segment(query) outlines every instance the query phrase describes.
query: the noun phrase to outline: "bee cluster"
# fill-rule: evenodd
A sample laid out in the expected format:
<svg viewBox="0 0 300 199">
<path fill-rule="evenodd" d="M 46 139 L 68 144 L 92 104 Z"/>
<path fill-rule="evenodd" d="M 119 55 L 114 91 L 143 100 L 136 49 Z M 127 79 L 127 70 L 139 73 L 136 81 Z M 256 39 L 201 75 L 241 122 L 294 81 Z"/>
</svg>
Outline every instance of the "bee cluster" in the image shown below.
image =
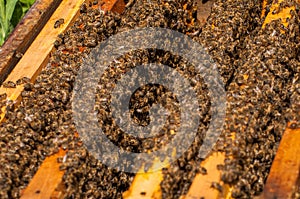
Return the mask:
<svg viewBox="0 0 300 199">
<path fill-rule="evenodd" d="M 283 26 L 279 21 L 274 21 L 262 29 L 261 8 L 261 0 L 216 0 L 206 24 L 202 28 L 197 21 L 196 4 L 191 0 L 178 0 L 174 1 L 164 0 L 128 0 L 123 14 L 107 12 L 95 8 L 97 0 L 81 6 L 79 17 L 65 33 L 59 35 L 54 44 L 55 50 L 51 55 L 50 62 L 33 83 L 29 82 L 28 78 L 24 78 L 17 82 L 7 82 L 4 86 L 9 87 L 24 84 L 20 105 L 16 106 L 3 95 L 0 102 L 6 103 L 6 121 L 0 124 L 0 163 L 0 198 L 20 198 L 20 190 L 24 189 L 46 156 L 56 153 L 60 148 L 68 150 L 66 156 L 57 160 L 62 163 L 60 169 L 66 170 L 63 180 L 66 198 L 121 198 L 123 192 L 129 188 L 134 174 L 123 172 L 107 167 L 88 152 L 77 133 L 72 114 L 72 94 L 77 73 L 80 68 L 84 66 L 83 61 L 90 59 L 90 51 L 112 35 L 139 27 L 159 27 L 172 29 L 187 35 L 204 46 L 216 63 L 227 93 L 227 113 L 224 129 L 214 150 L 226 152 L 225 164 L 217 166 L 222 172 L 222 180 L 233 186 L 232 198 L 251 197 L 261 192 L 287 122 L 293 121 L 291 128 L 299 128 L 300 96 L 299 17 L 296 11 L 292 11 L 288 27 Z M 162 85 L 150 84 L 144 86 L 132 93 L 129 107 L 132 120 L 143 127 L 150 123 L 149 108 L 158 102 L 171 113 L 161 131 L 160 136 L 152 138 L 142 139 L 128 135 L 118 127 L 111 114 L 111 93 L 122 75 L 139 65 L 153 63 L 168 65 L 187 79 L 195 91 L 199 105 L 200 122 L 196 136 L 191 146 L 187 146 L 187 151 L 167 168 L 163 169 L 164 178 L 161 184 L 163 198 L 177 198 L 186 193 L 196 173 L 207 174 L 206 168 L 200 167 L 201 159 L 197 156 L 211 119 L 210 98 L 205 81 L 195 71 L 195 67 L 185 59 L 170 52 L 157 49 L 145 49 L 133 51 L 121 56 L 111 63 L 100 79 L 97 89 L 95 108 L 100 125 L 107 136 L 113 143 L 124 150 L 136 153 L 154 151 L 167 144 L 173 137 L 180 125 L 180 109 L 176 96 Z M 223 192 L 222 187 L 215 181 L 211 187 Z M 145 160 L 145 171 L 151 166 L 152 160 Z M 128 161 L 121 164 L 128 165 L 135 163 Z M 287 1 L 282 7 L 295 2 Z M 57 22 L 56 27 L 62 24 L 62 20 Z M 133 77 L 133 82 L 140 77 Z M 235 139 L 231 140 L 234 133 Z"/>
<path fill-rule="evenodd" d="M 228 110 L 227 122 L 225 128 L 225 133 L 230 133 L 235 132 L 236 138 L 231 142 L 231 146 L 226 149 L 227 158 L 225 164 L 222 180 L 233 185 L 232 197 L 245 197 L 251 195 L 256 195 L 262 191 L 282 135 L 287 126 L 287 122 L 293 122 L 293 128 L 299 128 L 299 104 L 299 92 L 295 90 L 299 87 L 299 17 L 295 11 L 291 11 L 291 15 L 288 27 L 284 27 L 279 19 L 266 25 L 265 30 L 258 29 L 257 34 L 246 37 L 244 41 L 247 46 L 240 58 L 240 66 L 236 71 L 233 80 L 227 90 Z"/>
</svg>

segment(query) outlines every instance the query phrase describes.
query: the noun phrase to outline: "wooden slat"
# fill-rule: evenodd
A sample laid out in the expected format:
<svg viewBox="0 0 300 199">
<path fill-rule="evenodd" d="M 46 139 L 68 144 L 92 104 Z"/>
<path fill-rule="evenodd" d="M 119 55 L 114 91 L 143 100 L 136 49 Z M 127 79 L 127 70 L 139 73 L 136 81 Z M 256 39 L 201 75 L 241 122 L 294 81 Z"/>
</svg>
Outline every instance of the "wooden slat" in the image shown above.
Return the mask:
<svg viewBox="0 0 300 199">
<path fill-rule="evenodd" d="M 268 0 L 263 0 L 262 3 L 261 7 L 262 6 L 261 18 L 263 18 L 268 14 L 266 9 L 268 4 Z"/>
<path fill-rule="evenodd" d="M 106 0 L 102 6 L 102 9 L 104 10 L 113 11 L 111 12 L 121 13 L 123 12 L 125 8 L 125 4 L 124 0 Z"/>
<path fill-rule="evenodd" d="M 278 198 L 291 199 L 297 185 L 297 181 L 299 177 L 300 167 L 300 129 L 292 129 L 288 128 L 285 132 L 280 143 L 280 145 L 275 158 L 272 165 L 270 173 L 268 177 L 264 191 L 261 198 L 268 199 Z"/>
<path fill-rule="evenodd" d="M 24 17 L 16 27 L 9 37 L 0 49 L 0 84 L 5 80 L 8 75 L 13 69 L 32 42 L 39 33 L 55 10 L 61 2 L 63 0 L 42 0 L 36 1 Z"/>
<path fill-rule="evenodd" d="M 29 77 L 33 81 L 48 61 L 49 55 L 53 47 L 53 44 L 58 34 L 62 33 L 77 14 L 80 7 L 84 0 L 64 0 L 59 6 L 48 21 L 47 23 L 33 42 L 19 62 L 9 75 L 6 81 L 12 81 L 14 82 L 20 78 L 25 77 Z M 65 151 L 60 151 L 60 153 L 47 157 L 30 183 L 23 193 L 21 198 L 28 198 L 32 199 L 37 198 L 49 198 L 61 180 L 63 173 L 58 170 L 59 165 L 56 161 L 57 157 L 64 155 Z M 0 89 L 0 93 L 7 93 L 9 99 L 16 101 L 19 101 L 23 86 L 19 86 L 16 88 L 5 88 L 1 85 Z M 54 29 L 54 24 L 59 18 L 64 18 L 64 23 L 58 28 Z M 2 116 L 0 120 L 2 121 L 4 117 Z"/>
<path fill-rule="evenodd" d="M 270 173 L 268 177 L 264 191 L 261 197 L 267 199 L 272 198 L 292 198 L 292 194 L 295 189 L 299 175 L 300 163 L 300 141 L 299 143 L 300 135 L 300 130 L 294 130 L 287 128 L 282 137 L 279 148 L 273 161 Z M 291 16 L 290 14 L 291 10 L 295 10 L 295 6 L 283 8 L 280 12 L 276 14 L 272 14 L 273 11 L 278 8 L 279 4 L 284 0 L 278 0 L 277 2 L 272 4 L 270 11 L 265 20 L 263 27 L 268 23 L 274 20 L 281 18 L 283 26 L 288 26 L 288 22 L 286 19 Z M 284 34 L 283 30 L 281 34 Z"/>
<path fill-rule="evenodd" d="M 163 179 L 162 169 L 153 172 L 151 170 L 145 173 L 143 172 L 143 168 L 140 168 L 141 172 L 137 174 L 136 175 L 128 191 L 124 192 L 123 197 L 125 199 L 138 199 L 142 198 L 147 199 L 160 199 L 162 196 L 160 185 L 160 184 Z M 201 11 L 197 16 L 198 20 L 202 22 L 202 26 L 206 21 L 206 20 L 210 13 L 212 4 L 214 0 L 203 4 L 201 0 L 197 0 L 198 8 L 198 12 Z M 169 167 L 167 163 L 161 163 L 158 159 L 153 162 L 152 168 L 154 168 L 161 164 L 167 165 L 163 168 L 167 168 Z"/>
<path fill-rule="evenodd" d="M 295 10 L 295 8 L 294 6 L 290 7 L 282 8 L 283 9 L 279 12 L 275 14 L 273 14 L 273 11 L 277 9 L 279 6 L 281 2 L 286 1 L 284 0 L 274 0 L 271 6 L 270 11 L 267 15 L 267 16 L 264 22 L 262 27 L 264 28 L 266 24 L 267 24 L 274 20 L 280 19 L 282 20 L 282 24 L 286 27 L 288 26 L 288 23 L 287 18 L 289 18 L 291 17 L 290 12 L 291 10 Z M 283 31 L 282 33 L 284 33 Z"/>
<path fill-rule="evenodd" d="M 186 198 L 191 199 L 202 198 L 200 197 L 209 198 L 231 198 L 231 194 L 232 188 L 227 185 L 224 185 L 221 181 L 220 183 L 220 178 L 221 174 L 219 170 L 216 169 L 216 162 L 221 162 L 217 164 L 223 164 L 225 155 L 223 154 L 216 156 L 213 154 L 211 155 L 216 157 L 208 157 L 208 158 L 205 163 L 208 165 L 204 167 L 209 171 L 206 179 L 206 176 L 201 176 L 201 174 L 197 175 L 197 176 L 194 180 L 187 195 L 186 194 Z M 264 28 L 266 24 L 270 23 L 273 20 L 280 18 L 283 20 L 283 25 L 287 26 L 286 18 L 290 16 L 290 10 L 295 8 L 288 8 L 284 9 L 279 13 L 275 15 L 272 14 L 272 10 L 276 9 L 281 1 L 283 1 L 284 0 L 280 0 L 275 3 L 273 3 L 271 7 L 271 11 L 268 14 L 264 22 L 263 27 Z M 211 183 L 212 182 L 219 182 L 223 187 L 223 193 L 221 194 L 217 190 L 213 189 L 210 189 Z M 263 0 L 263 6 L 262 13 L 261 17 L 264 17 L 265 11 L 266 5 L 267 7 L 267 2 Z M 204 192 L 200 191 L 202 190 L 206 190 Z M 211 176 L 208 175 L 213 175 Z"/>
<path fill-rule="evenodd" d="M 160 199 L 162 198 L 162 194 L 160 184 L 162 182 L 163 178 L 162 168 L 169 168 L 170 163 L 166 160 L 162 162 L 159 159 L 155 158 L 152 165 L 146 173 L 144 170 L 144 166 L 141 167 L 139 171 L 136 175 L 129 189 L 125 193 L 124 191 L 123 198 L 126 199 Z M 171 156 L 175 157 L 176 153 L 176 149 L 174 149 Z M 170 132 L 173 133 L 175 132 Z"/>
<path fill-rule="evenodd" d="M 23 76 L 29 77 L 33 81 L 40 72 L 41 70 L 48 62 L 49 55 L 53 48 L 53 44 L 58 34 L 62 33 L 75 19 L 78 16 L 80 7 L 83 2 L 87 2 L 90 0 L 66 0 L 62 2 L 36 39 L 24 55 L 18 64 L 6 80 L 15 81 Z M 46 158 L 31 181 L 22 194 L 21 198 L 35 199 L 36 198 L 64 198 L 64 188 L 62 185 L 62 177 L 64 172 L 59 170 L 60 163 L 56 161 L 58 157 L 65 155 L 67 151 L 60 150 L 59 153 Z M 0 93 L 6 92 L 10 100 L 19 100 L 21 91 L 23 90 L 23 86 L 19 86 L 11 89 L 0 87 Z M 123 0 L 110 0 L 109 3 L 103 4 L 111 6 L 105 9 L 111 9 L 115 6 L 125 5 Z M 54 29 L 53 26 L 56 21 L 61 18 L 64 18 L 64 23 L 60 28 Z M 120 10 L 120 8 L 114 10 Z"/>
<path fill-rule="evenodd" d="M 64 172 L 59 170 L 59 164 L 57 164 L 57 158 L 60 157 L 64 157 L 66 153 L 64 150 L 60 150 L 58 153 L 47 158 L 47 161 L 44 161 L 37 172 L 34 177 L 40 181 L 35 180 L 32 181 L 22 194 L 21 199 L 42 199 L 51 198 L 52 195 L 57 187 L 57 182 L 60 182 L 63 176 Z M 61 195 L 58 197 L 61 198 Z"/>
<path fill-rule="evenodd" d="M 159 199 L 162 197 L 161 192 L 160 184 L 163 179 L 163 174 L 161 169 L 154 169 L 157 168 L 167 168 L 169 164 L 166 162 L 160 162 L 159 160 L 155 160 L 151 168 L 150 168 L 145 174 L 143 166 L 140 170 L 136 175 L 128 191 L 124 192 L 123 197 L 125 199 Z"/>
<path fill-rule="evenodd" d="M 212 0 L 206 1 L 204 4 L 202 0 L 198 0 L 197 3 L 197 18 L 202 26 L 203 25 L 204 25 L 211 12 L 211 8 L 212 6 L 215 1 L 216 0 Z"/>
<path fill-rule="evenodd" d="M 13 70 L 10 76 L 9 74 L 8 80 L 15 81 L 21 77 L 25 76 L 34 78 L 38 74 L 41 69 L 48 61 L 47 57 L 53 46 L 52 44 L 55 40 L 57 34 L 65 29 L 69 21 L 65 18 L 65 14 L 67 10 L 78 10 L 78 7 L 74 8 L 70 9 L 61 10 L 62 13 L 63 14 L 50 22 L 51 18 L 49 21 L 50 25 L 47 30 L 47 35 L 49 35 L 49 29 L 51 34 L 56 34 L 53 41 L 50 37 L 51 42 L 44 38 L 38 42 L 41 42 L 41 46 L 37 45 L 35 47 L 36 49 L 31 52 L 28 56 L 32 56 L 32 52 L 37 53 L 35 57 L 34 59 L 27 59 L 27 63 L 25 61 L 21 62 L 23 58 L 27 56 L 27 52 L 16 67 L 17 72 Z M 23 197 L 26 196 L 28 190 L 31 194 L 41 186 L 36 186 L 41 184 L 41 181 L 45 180 L 45 177 L 42 177 L 39 173 L 42 173 L 45 167 L 41 166 L 39 172 L 35 175 L 30 184 L 25 191 Z M 14 89 L 8 89 L 1 87 L 0 89 L 0 93 L 7 92 L 10 99 L 14 100 L 18 99 L 18 97 L 23 88 L 21 86 Z M 215 168 L 215 161 L 223 160 L 221 159 L 225 157 L 221 155 L 221 156 L 214 160 L 212 159 L 207 161 L 203 166 L 207 168 L 209 174 L 210 168 Z M 66 24 L 57 29 L 53 29 L 54 22 L 60 18 L 64 18 Z M 52 165 L 54 167 L 60 165 L 55 161 L 50 160 L 56 156 L 52 156 L 47 158 L 42 165 Z M 58 178 L 51 176 L 50 179 L 56 179 L 55 181 L 51 181 L 51 183 L 55 188 L 59 185 L 62 177 Z M 161 178 L 162 174 L 158 172 L 157 174 L 148 176 L 147 180 L 151 178 L 154 181 Z M 154 188 L 151 196 L 160 198 L 160 195 L 156 193 L 158 193 L 156 188 Z M 141 192 L 137 191 L 131 191 L 131 195 L 134 193 L 135 198 L 139 198 Z M 148 183 L 145 180 L 145 176 L 141 176 L 144 178 L 137 178 L 137 182 L 143 182 Z M 53 195 L 53 190 L 49 191 L 46 191 L 49 197 L 43 197 L 48 198 Z M 153 184 L 152 182 L 148 185 L 143 186 L 147 188 L 147 191 Z M 41 54 L 45 55 L 44 59 L 37 59 L 36 57 L 40 57 Z M 17 68 L 20 63 L 23 63 L 23 68 Z M 76 2 L 76 5 L 80 5 L 83 0 Z M 44 193 L 44 189 L 40 188 L 40 193 Z M 62 4 L 68 2 L 72 2 L 65 0 Z M 35 194 L 34 194 L 29 198 L 34 198 Z M 115 5 L 124 5 L 124 1 L 123 3 Z M 34 182 L 35 186 L 30 186 Z M 60 32 L 53 33 L 55 30 Z M 216 174 L 213 175 L 219 175 L 218 173 L 212 172 Z M 48 45 L 48 49 L 45 49 L 47 45 Z M 32 65 L 36 65 L 32 68 L 31 67 Z M 154 184 L 158 184 L 156 181 Z M 73 13 L 75 17 L 75 15 L 77 14 Z M 46 42 L 47 44 L 42 44 Z M 31 51 L 28 49 L 29 53 Z M 54 13 L 53 17 L 56 14 Z M 30 63 L 30 67 L 29 65 L 28 63 Z M 206 177 L 205 175 L 203 179 Z M 34 64 L 37 63 L 37 65 Z M 48 171 L 51 172 L 53 171 Z M 206 181 L 201 181 L 204 182 Z M 135 190 L 137 189 L 132 189 Z M 148 193 L 150 192 L 145 192 Z"/>
<path fill-rule="evenodd" d="M 212 188 L 211 186 L 213 182 L 220 182 L 221 174 L 217 167 L 218 164 L 224 164 L 224 162 L 225 154 L 215 152 L 206 159 L 201 164 L 202 167 L 206 168 L 207 172 L 206 176 L 202 174 L 197 174 L 187 194 L 184 198 L 185 199 L 198 199 L 202 197 L 207 198 L 217 198 L 220 194 L 220 192 L 216 189 Z M 222 185 L 224 184 L 219 184 Z"/>
<path fill-rule="evenodd" d="M 209 198 L 221 198 L 230 199 L 231 197 L 231 192 L 232 188 L 228 185 L 221 182 L 221 171 L 217 169 L 217 165 L 223 165 L 224 163 L 225 157 L 225 153 L 223 152 L 213 152 L 199 165 L 202 167 L 206 168 L 207 172 L 207 175 L 197 174 L 187 194 L 184 198 L 191 199 L 202 198 L 200 197 Z M 213 182 L 218 183 L 222 186 L 222 192 L 221 192 L 216 189 L 211 187 Z M 234 140 L 235 138 L 235 133 L 231 133 L 231 139 Z"/>
<path fill-rule="evenodd" d="M 33 42 L 19 62 L 12 71 L 9 75 L 5 81 L 11 81 L 15 82 L 19 79 L 23 77 L 27 77 L 34 81 L 36 77 L 40 72 L 43 67 L 48 63 L 49 59 L 49 55 L 53 48 L 53 44 L 56 39 L 58 34 L 62 33 L 68 26 L 74 17 L 79 13 L 79 9 L 80 5 L 85 1 L 83 0 L 64 0 L 60 5 L 48 21 L 40 33 Z M 23 84 L 14 88 L 4 88 L 2 85 L 0 88 L 0 93 L 6 93 L 9 99 L 15 101 L 19 101 L 20 95 L 23 90 Z M 55 29 L 54 26 L 55 22 L 60 18 L 64 18 L 64 23 L 60 27 Z M 4 112 L 1 116 L 0 121 L 4 120 Z"/>
</svg>

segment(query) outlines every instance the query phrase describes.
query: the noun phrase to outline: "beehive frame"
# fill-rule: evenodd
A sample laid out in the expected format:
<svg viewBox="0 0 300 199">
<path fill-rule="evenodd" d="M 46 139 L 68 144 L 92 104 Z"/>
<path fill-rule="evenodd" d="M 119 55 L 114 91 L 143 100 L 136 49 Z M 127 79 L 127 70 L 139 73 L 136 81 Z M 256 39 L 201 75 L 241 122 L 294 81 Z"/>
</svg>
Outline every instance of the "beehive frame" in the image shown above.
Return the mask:
<svg viewBox="0 0 300 199">
<path fill-rule="evenodd" d="M 55 0 L 57 8 L 37 36 L 33 35 L 34 40 L 11 72 L 10 72 L 5 81 L 15 81 L 24 76 L 28 77 L 33 81 L 48 61 L 49 55 L 53 48 L 53 44 L 58 34 L 63 32 L 76 18 L 79 12 L 80 5 L 86 0 L 73 1 L 67 0 L 58 4 Z M 299 180 L 300 150 L 299 142 L 300 136 L 300 129 L 293 130 L 288 127 L 283 137 L 263 193 L 261 198 L 291 198 L 291 194 Z M 59 170 L 59 164 L 56 159 L 65 155 L 66 151 L 60 150 L 58 153 L 45 159 L 45 160 L 28 186 L 22 193 L 22 198 L 63 198 L 63 192 L 62 177 L 64 172 Z M 220 153 L 213 153 L 201 164 L 208 169 L 208 175 L 204 176 L 200 174 L 196 176 L 190 189 L 186 196 L 181 197 L 190 199 L 199 197 L 199 190 L 206 190 L 206 193 L 201 195 L 207 198 L 229 198 L 231 187 L 225 186 L 226 191 L 223 196 L 216 190 L 210 188 L 212 181 L 220 181 L 220 171 L 216 170 L 216 165 L 224 162 L 224 154 Z M 142 198 L 161 198 L 159 187 L 162 176 L 161 170 L 154 173 L 138 174 L 129 190 L 123 194 L 124 198 L 141 198 L 140 192 L 148 192 Z M 24 86 L 17 86 L 17 88 L 5 88 L 1 85 L 0 94 L 6 92 L 9 99 L 16 101 L 20 101 L 20 94 Z M 121 12 L 124 7 L 124 0 L 115 0 L 113 1 L 108 1 L 103 5 L 103 9 Z M 275 19 L 288 17 L 290 10 L 296 8 L 289 8 L 276 15 L 269 13 L 265 20 L 265 24 Z M 54 22 L 61 18 L 64 18 L 64 24 L 60 27 L 56 29 L 53 28 Z M 280 0 L 272 5 L 271 10 L 275 8 L 281 2 Z M 150 185 L 149 189 L 145 190 L 145 185 Z M 5 118 L 1 115 L 1 121 Z M 8 67 L 12 67 L 10 62 Z M 265 5 L 266 1 L 261 2 Z M 288 168 L 289 172 L 285 172 Z M 49 175 L 49 178 L 44 177 Z"/>
</svg>

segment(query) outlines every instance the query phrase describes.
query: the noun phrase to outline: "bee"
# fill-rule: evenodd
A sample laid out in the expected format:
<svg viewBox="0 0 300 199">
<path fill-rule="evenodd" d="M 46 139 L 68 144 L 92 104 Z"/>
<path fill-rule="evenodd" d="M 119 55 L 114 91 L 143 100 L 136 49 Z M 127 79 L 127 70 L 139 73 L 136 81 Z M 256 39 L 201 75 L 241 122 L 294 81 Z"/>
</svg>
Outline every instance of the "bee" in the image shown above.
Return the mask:
<svg viewBox="0 0 300 199">
<path fill-rule="evenodd" d="M 21 78 L 16 81 L 16 85 L 21 85 L 22 84 L 29 83 L 30 82 L 30 78 L 26 77 L 23 77 Z"/>
<path fill-rule="evenodd" d="M 16 88 L 16 84 L 12 81 L 8 81 L 6 82 L 5 82 L 2 84 L 4 88 Z"/>
<path fill-rule="evenodd" d="M 57 20 L 56 20 L 54 24 L 54 27 L 55 29 L 58 28 L 63 24 L 64 24 L 64 20 L 65 19 L 61 18 Z"/>
<path fill-rule="evenodd" d="M 295 123 L 297 122 L 292 122 L 289 127 L 289 128 L 294 129 L 295 129 L 299 128 L 299 124 Z"/>
<path fill-rule="evenodd" d="M 27 91 L 31 91 L 33 87 L 33 84 L 29 83 L 25 83 L 24 86 L 24 90 Z"/>
<path fill-rule="evenodd" d="M 199 172 L 200 173 L 203 175 L 207 175 L 207 169 L 203 167 L 200 167 Z"/>
<path fill-rule="evenodd" d="M 1 95 L 0 93 L 0 101 L 6 100 L 7 96 L 7 94 L 6 93 L 2 93 Z"/>
<path fill-rule="evenodd" d="M 15 51 L 15 52 L 14 56 L 19 59 L 23 57 L 23 53 L 18 51 Z"/>
</svg>

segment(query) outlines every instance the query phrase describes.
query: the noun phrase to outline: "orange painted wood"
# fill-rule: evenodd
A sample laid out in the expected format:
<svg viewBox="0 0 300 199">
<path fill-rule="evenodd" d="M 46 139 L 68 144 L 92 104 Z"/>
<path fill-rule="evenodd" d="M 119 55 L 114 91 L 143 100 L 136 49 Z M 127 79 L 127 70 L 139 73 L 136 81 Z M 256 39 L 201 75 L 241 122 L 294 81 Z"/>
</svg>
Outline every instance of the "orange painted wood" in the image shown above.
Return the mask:
<svg viewBox="0 0 300 199">
<path fill-rule="evenodd" d="M 264 191 L 261 198 L 268 199 L 278 198 L 291 199 L 293 194 L 296 189 L 297 181 L 299 177 L 300 167 L 300 129 L 292 129 L 288 128 L 285 132 L 280 143 L 280 145 L 275 158 L 272 165 L 270 173 L 268 177 Z"/>
</svg>

